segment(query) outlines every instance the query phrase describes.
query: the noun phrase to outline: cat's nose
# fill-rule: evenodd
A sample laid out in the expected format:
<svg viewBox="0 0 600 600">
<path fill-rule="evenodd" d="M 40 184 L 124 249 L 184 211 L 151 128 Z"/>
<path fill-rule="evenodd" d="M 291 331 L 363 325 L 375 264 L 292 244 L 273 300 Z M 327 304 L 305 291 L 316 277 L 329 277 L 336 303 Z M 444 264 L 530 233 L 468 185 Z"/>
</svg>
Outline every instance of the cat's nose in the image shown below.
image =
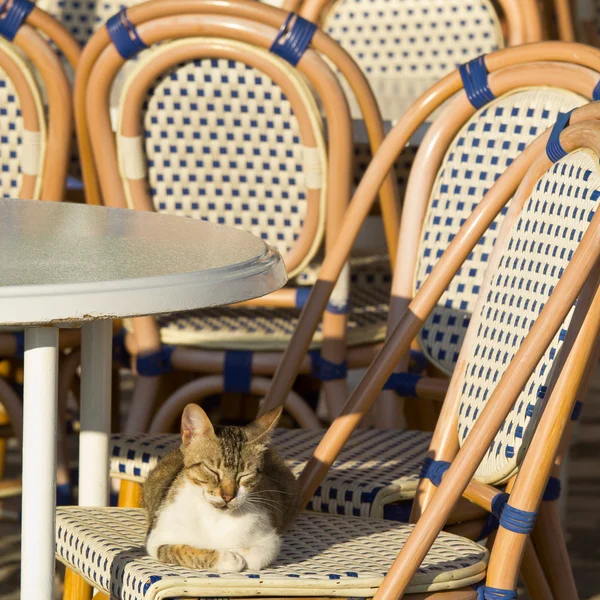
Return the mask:
<svg viewBox="0 0 600 600">
<path fill-rule="evenodd" d="M 224 494 L 223 493 L 222 498 L 226 503 L 228 503 L 235 497 L 232 495 L 228 495 Z"/>
</svg>

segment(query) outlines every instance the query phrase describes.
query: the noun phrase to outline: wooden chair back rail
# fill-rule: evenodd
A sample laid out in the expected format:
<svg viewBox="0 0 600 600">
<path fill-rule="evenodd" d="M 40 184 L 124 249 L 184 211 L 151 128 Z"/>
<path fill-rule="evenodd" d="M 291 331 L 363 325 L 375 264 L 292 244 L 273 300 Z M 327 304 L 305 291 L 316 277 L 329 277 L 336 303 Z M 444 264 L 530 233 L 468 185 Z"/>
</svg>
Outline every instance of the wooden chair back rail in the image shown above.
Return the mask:
<svg viewBox="0 0 600 600">
<path fill-rule="evenodd" d="M 453 506 L 469 483 L 478 465 L 513 404 L 586 283 L 600 257 L 600 214 L 596 213 L 568 266 L 550 298 L 496 387 L 465 442 L 454 458 L 440 485 L 431 498 L 413 531 L 375 596 L 378 600 L 401 597 L 409 581 L 437 534 L 443 526 Z M 593 121 L 576 123 L 564 131 L 560 137 L 561 145 L 567 153 L 584 146 L 600 153 L 600 124 Z M 503 226 L 507 230 L 518 213 L 516 206 L 522 205 L 538 180 L 552 163 L 541 151 L 522 181 Z M 571 389 L 571 403 L 574 403 L 579 385 Z M 555 454 L 551 454 L 546 475 L 546 480 Z M 456 405 L 456 399 L 447 398 L 447 405 Z M 556 450 L 563 431 L 559 431 L 556 441 Z M 518 569 L 520 554 L 516 557 L 514 569 Z M 505 559 L 503 568 L 507 568 L 506 554 L 501 554 Z M 494 550 L 501 552 L 495 543 Z M 459 374 L 452 379 L 459 380 Z"/>
<path fill-rule="evenodd" d="M 202 0 L 175 0 L 167 6 L 159 0 L 152 0 L 128 9 L 128 17 L 134 26 L 139 26 L 147 21 L 161 17 L 189 14 L 202 14 L 225 15 L 243 19 L 248 19 L 279 29 L 286 20 L 288 13 L 280 9 L 250 0 Z M 85 103 L 91 69 L 102 52 L 111 43 L 106 28 L 101 28 L 90 39 L 83 52 L 76 76 L 74 89 L 76 125 L 87 201 L 93 204 L 101 203 L 99 186 L 91 153 Z M 327 35 L 317 30 L 313 38 L 312 47 L 329 58 L 338 70 L 344 75 L 355 95 L 364 118 L 372 152 L 376 152 L 384 138 L 383 125 L 377 103 L 364 75 L 349 55 Z M 382 183 L 380 196 L 387 243 L 391 256 L 395 257 L 399 224 L 399 206 L 397 186 L 395 179 L 390 172 Z M 299 68 L 304 60 L 300 59 Z M 106 202 L 112 201 L 107 197 Z"/>
<path fill-rule="evenodd" d="M 29 25 L 24 24 L 14 37 L 14 44 L 23 51 L 34 67 L 41 75 L 48 97 L 48 122 L 47 141 L 43 172 L 42 188 L 40 197 L 46 200 L 61 200 L 64 194 L 73 128 L 71 93 L 70 84 L 56 53 L 42 37 Z M 37 12 L 33 10 L 30 16 Z"/>
</svg>

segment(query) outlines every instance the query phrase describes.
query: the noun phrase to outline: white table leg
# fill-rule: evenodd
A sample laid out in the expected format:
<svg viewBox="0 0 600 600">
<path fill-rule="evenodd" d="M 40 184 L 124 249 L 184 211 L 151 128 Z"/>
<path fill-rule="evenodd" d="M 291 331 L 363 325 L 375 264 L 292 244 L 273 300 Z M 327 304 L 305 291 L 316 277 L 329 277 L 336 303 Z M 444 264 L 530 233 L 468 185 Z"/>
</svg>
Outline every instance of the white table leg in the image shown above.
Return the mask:
<svg viewBox="0 0 600 600">
<path fill-rule="evenodd" d="M 111 321 L 95 321 L 82 326 L 82 357 L 80 421 L 81 425 L 79 457 L 79 505 L 84 506 L 104 506 L 108 505 L 109 491 L 108 469 L 109 465 L 109 446 L 111 426 L 112 325 Z"/>
<path fill-rule="evenodd" d="M 58 329 L 51 327 L 37 327 L 25 330 L 24 385 L 24 416 L 23 439 L 22 496 L 21 591 L 21 599 L 53 600 L 55 552 L 56 468 L 58 372 Z"/>
</svg>

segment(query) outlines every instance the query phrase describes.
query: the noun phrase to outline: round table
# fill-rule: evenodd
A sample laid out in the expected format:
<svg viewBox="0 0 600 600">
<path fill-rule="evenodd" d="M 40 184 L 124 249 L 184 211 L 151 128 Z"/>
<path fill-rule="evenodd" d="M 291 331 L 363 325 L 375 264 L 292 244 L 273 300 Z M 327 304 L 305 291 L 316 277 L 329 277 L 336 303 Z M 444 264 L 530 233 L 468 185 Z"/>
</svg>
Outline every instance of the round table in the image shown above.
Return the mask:
<svg viewBox="0 0 600 600">
<path fill-rule="evenodd" d="M 238 302 L 270 293 L 285 284 L 287 277 L 280 255 L 258 238 L 237 229 L 172 215 L 61 203 L 0 199 L 0 325 L 25 328 L 23 443 L 21 599 L 53 600 L 54 565 L 57 408 L 58 327 L 82 326 L 82 380 L 79 499 L 81 505 L 100 506 L 108 504 L 112 319 L 195 309 Z"/>
</svg>

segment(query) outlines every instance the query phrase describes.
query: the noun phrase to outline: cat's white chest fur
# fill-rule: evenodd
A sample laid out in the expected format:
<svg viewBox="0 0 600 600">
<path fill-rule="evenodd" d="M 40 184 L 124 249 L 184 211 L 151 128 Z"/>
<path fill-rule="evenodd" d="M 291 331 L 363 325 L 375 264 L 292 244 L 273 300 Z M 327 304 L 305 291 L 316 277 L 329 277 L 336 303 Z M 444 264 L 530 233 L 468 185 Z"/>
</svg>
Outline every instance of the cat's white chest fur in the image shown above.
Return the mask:
<svg viewBox="0 0 600 600">
<path fill-rule="evenodd" d="M 173 501 L 161 510 L 154 528 L 147 539 L 147 549 L 149 554 L 156 558 L 160 545 L 188 545 L 196 548 L 235 552 L 244 558 L 246 568 L 253 570 L 262 569 L 276 558 L 280 548 L 280 537 L 270 523 L 267 513 L 255 508 L 237 511 L 217 509 L 204 499 L 202 489 L 190 482 L 185 482 L 179 489 Z M 225 564 L 218 565 L 220 570 L 242 570 L 233 566 L 230 560 L 224 560 Z"/>
</svg>

